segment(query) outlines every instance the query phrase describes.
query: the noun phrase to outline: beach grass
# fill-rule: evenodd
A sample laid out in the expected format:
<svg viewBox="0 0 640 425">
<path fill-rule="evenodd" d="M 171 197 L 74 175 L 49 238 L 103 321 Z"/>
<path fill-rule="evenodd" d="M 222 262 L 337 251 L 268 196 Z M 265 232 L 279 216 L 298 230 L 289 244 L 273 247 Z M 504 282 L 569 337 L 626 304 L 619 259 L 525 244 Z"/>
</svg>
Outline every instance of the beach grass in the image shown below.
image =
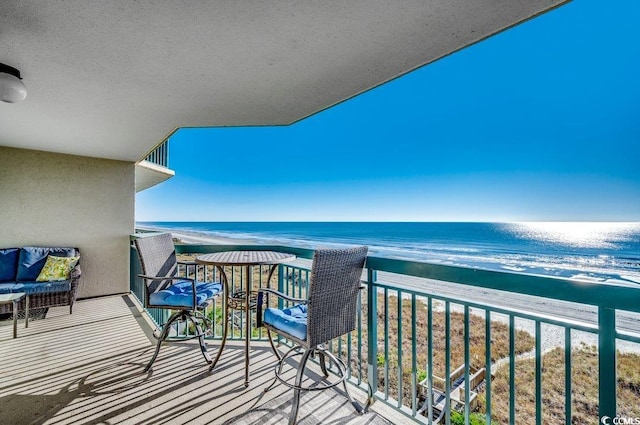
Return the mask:
<svg viewBox="0 0 640 425">
<path fill-rule="evenodd" d="M 598 424 L 598 353 L 596 347 L 583 344 L 572 349 L 572 424 Z M 410 406 L 413 370 L 409 355 L 412 349 L 412 321 L 416 319 L 417 375 L 426 375 L 427 348 L 427 310 L 425 302 L 417 301 L 416 318 L 412 316 L 410 300 L 406 299 L 402 301 L 402 353 L 405 358 L 402 364 L 402 399 Z M 530 355 L 535 343 L 534 337 L 525 331 L 517 330 L 515 334 L 516 375 L 516 417 L 519 423 L 536 423 L 535 377 L 535 356 Z M 557 347 L 543 355 L 542 364 L 542 424 L 564 423 L 566 413 L 565 398 L 565 347 Z M 640 355 L 631 353 L 617 353 L 618 395 L 618 415 L 634 418 L 640 417 Z M 509 424 L 509 396 L 510 390 L 509 363 L 503 361 L 496 367 L 492 382 L 492 422 L 499 424 Z M 397 344 L 399 339 L 397 297 L 390 296 L 388 322 L 389 346 L 395 348 L 390 351 L 388 383 L 390 396 L 397 399 L 399 392 Z M 433 348 L 433 375 L 445 377 L 445 315 L 441 309 L 434 309 L 432 316 Z M 470 366 L 476 368 L 485 367 L 485 318 L 470 313 Z M 457 312 L 450 312 L 450 322 L 451 370 L 464 364 L 464 314 Z M 491 325 L 491 358 L 493 363 L 509 358 L 509 327 L 505 323 L 493 321 Z M 383 298 L 378 296 L 378 341 L 384 341 L 385 332 L 380 323 L 385 323 Z M 385 371 L 384 356 L 378 355 L 378 388 L 385 388 Z M 482 416 L 486 410 L 486 395 L 483 388 L 479 393 L 477 413 Z M 366 360 L 366 346 L 364 354 Z"/>
<path fill-rule="evenodd" d="M 595 346 L 580 345 L 572 350 L 572 371 L 571 375 L 572 391 L 572 424 L 599 424 L 598 390 L 598 352 Z M 564 347 L 557 347 L 542 356 L 542 395 L 543 401 L 542 424 L 564 423 L 566 414 L 565 397 L 565 354 Z M 640 356 L 632 353 L 617 353 L 618 369 L 618 386 L 617 391 L 619 415 L 633 418 L 640 417 Z M 535 423 L 536 416 L 535 407 L 535 358 L 516 361 L 516 405 L 517 419 L 523 423 Z M 492 389 L 492 417 L 496 423 L 509 423 L 509 369 L 507 364 L 496 371 Z M 481 403 L 481 410 L 485 407 Z"/>
<path fill-rule="evenodd" d="M 377 314 L 378 326 L 378 389 L 389 388 L 389 396 L 397 400 L 402 392 L 402 399 L 411 404 L 414 367 L 412 355 L 415 340 L 415 363 L 418 382 L 427 375 L 428 351 L 427 303 L 417 299 L 414 318 L 410 299 L 403 299 L 398 309 L 398 296 L 389 295 L 386 309 L 384 296 L 379 294 Z M 446 359 L 446 317 L 444 311 L 434 310 L 432 316 L 432 354 L 433 376 L 445 377 Z M 485 368 L 486 324 L 485 318 L 475 314 L 469 314 L 469 340 L 470 364 L 472 368 Z M 449 318 L 450 373 L 464 364 L 464 314 L 453 310 Z M 493 320 L 490 325 L 491 329 L 491 355 L 492 363 L 509 355 L 510 331 L 508 325 Z M 531 351 L 535 343 L 534 338 L 527 332 L 518 329 L 515 334 L 515 351 L 517 355 Z M 366 343 L 363 349 L 363 362 L 367 359 Z M 363 301 L 363 314 L 366 318 L 367 304 Z M 388 346 L 384 346 L 385 334 L 388 334 Z M 365 326 L 362 338 L 366 342 L 367 335 Z M 416 324 L 416 334 L 412 335 L 414 320 Z M 400 310 L 402 318 L 398 320 Z M 389 353 L 385 359 L 385 351 Z M 397 377 L 402 376 L 402 381 Z"/>
</svg>

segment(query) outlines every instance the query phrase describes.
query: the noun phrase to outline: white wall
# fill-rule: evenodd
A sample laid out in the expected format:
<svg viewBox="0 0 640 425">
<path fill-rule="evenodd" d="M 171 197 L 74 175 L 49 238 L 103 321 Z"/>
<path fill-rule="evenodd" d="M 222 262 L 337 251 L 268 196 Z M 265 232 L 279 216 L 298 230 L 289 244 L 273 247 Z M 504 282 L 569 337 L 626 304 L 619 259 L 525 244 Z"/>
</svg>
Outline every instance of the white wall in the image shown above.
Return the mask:
<svg viewBox="0 0 640 425">
<path fill-rule="evenodd" d="M 135 163 L 11 148 L 0 147 L 0 248 L 31 245 L 40 246 L 74 246 L 80 248 L 82 275 L 78 296 L 80 298 L 126 292 L 129 287 L 129 235 L 134 231 Z"/>
</svg>

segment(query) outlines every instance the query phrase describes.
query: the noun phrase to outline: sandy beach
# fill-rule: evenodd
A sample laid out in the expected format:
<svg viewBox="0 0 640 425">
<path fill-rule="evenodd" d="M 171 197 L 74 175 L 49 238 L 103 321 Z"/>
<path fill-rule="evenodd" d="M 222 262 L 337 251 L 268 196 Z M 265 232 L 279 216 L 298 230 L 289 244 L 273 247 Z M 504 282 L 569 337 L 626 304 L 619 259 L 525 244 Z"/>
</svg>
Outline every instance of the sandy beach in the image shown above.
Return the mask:
<svg viewBox="0 0 640 425">
<path fill-rule="evenodd" d="M 256 243 L 253 241 L 240 239 L 238 238 L 229 238 L 215 237 L 197 232 L 178 232 L 172 231 L 172 236 L 187 244 L 198 244 L 231 245 L 250 245 Z"/>
<path fill-rule="evenodd" d="M 459 284 L 382 272 L 378 272 L 378 280 L 405 288 L 417 290 L 436 297 L 443 297 L 511 310 L 524 311 L 532 315 L 556 319 L 560 321 L 566 320 L 583 325 L 597 327 L 597 308 L 591 306 L 536 297 L 507 292 L 471 287 Z M 249 245 L 256 244 L 255 240 L 218 237 L 199 232 L 171 231 L 173 237 L 187 244 L 196 244 Z M 564 328 L 543 323 L 541 331 L 543 353 L 566 343 Z M 640 315 L 635 313 L 617 312 L 617 329 L 640 335 Z M 597 334 L 576 331 L 572 331 L 572 347 L 579 347 L 581 343 L 598 346 Z M 617 347 L 621 352 L 630 352 L 640 354 L 640 344 L 618 340 Z M 517 328 L 535 335 L 535 321 L 517 318 L 515 322 Z M 492 313 L 492 320 L 508 323 L 509 318 L 506 314 Z M 297 266 L 310 267 L 310 260 L 301 259 L 296 261 Z M 463 306 L 457 304 L 451 304 L 451 311 L 463 311 Z M 471 308 L 471 312 L 484 315 L 484 311 Z M 156 230 L 156 229 L 140 227 L 145 230 Z M 440 303 L 436 308 L 443 308 Z"/>
</svg>

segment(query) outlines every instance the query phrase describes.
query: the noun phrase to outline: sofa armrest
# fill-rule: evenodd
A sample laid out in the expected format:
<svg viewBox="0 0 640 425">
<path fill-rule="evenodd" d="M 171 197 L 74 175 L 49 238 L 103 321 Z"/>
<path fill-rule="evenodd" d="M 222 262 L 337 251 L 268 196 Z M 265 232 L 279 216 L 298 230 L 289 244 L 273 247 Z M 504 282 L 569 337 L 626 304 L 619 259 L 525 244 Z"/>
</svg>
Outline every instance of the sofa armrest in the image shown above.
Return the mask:
<svg viewBox="0 0 640 425">
<path fill-rule="evenodd" d="M 77 280 L 80 278 L 81 274 L 81 268 L 79 263 L 75 265 L 75 266 L 71 272 L 70 275 L 71 280 Z"/>
<path fill-rule="evenodd" d="M 81 275 L 81 268 L 79 263 L 78 263 L 71 272 L 70 276 L 71 290 L 71 300 L 74 301 L 77 297 L 77 290 L 78 288 Z"/>
</svg>

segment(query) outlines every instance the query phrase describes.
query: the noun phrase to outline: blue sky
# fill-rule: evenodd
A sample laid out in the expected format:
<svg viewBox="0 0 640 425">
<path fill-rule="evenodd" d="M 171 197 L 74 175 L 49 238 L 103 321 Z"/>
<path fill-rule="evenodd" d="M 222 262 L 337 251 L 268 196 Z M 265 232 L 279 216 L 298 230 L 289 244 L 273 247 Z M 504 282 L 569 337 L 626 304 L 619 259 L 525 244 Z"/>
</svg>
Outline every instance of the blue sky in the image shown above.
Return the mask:
<svg viewBox="0 0 640 425">
<path fill-rule="evenodd" d="M 136 196 L 137 221 L 640 221 L 640 26 L 640 2 L 636 0 L 597 1 L 578 0 L 287 127 L 182 129 L 170 139 L 170 165 L 177 176 Z"/>
</svg>

